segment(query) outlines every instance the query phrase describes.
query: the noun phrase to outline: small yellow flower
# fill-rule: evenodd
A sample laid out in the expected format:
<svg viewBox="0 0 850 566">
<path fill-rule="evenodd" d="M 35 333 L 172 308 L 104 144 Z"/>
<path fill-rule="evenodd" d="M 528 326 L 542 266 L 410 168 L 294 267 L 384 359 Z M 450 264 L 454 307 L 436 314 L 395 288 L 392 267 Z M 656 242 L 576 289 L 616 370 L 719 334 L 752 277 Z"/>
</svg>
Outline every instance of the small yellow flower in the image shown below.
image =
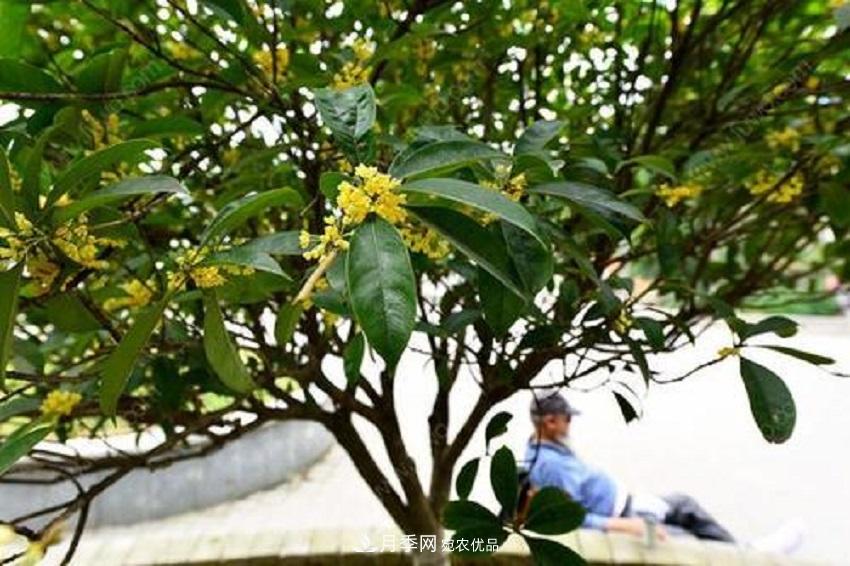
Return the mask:
<svg viewBox="0 0 850 566">
<path fill-rule="evenodd" d="M 805 80 L 805 85 L 808 90 L 817 90 L 820 85 L 820 80 L 814 76 L 810 76 Z"/>
<path fill-rule="evenodd" d="M 166 43 L 166 47 L 172 57 L 178 60 L 189 60 L 194 58 L 196 54 L 196 51 L 186 43 L 179 43 L 175 41 L 170 41 Z"/>
<path fill-rule="evenodd" d="M 656 195 L 662 199 L 668 207 L 672 208 L 684 200 L 698 197 L 703 192 L 704 187 L 696 183 L 690 183 L 676 186 L 663 185 L 656 190 Z"/>
<path fill-rule="evenodd" d="M 769 132 L 765 137 L 765 141 L 771 149 L 777 149 L 786 148 L 794 152 L 798 151 L 800 147 L 800 133 L 796 130 L 790 127 L 788 127 L 783 130 Z"/>
<path fill-rule="evenodd" d="M 434 260 L 438 260 L 443 258 L 451 251 L 448 242 L 442 238 L 438 233 L 425 226 L 412 224 L 402 227 L 400 231 L 403 239 L 408 248 L 415 252 L 421 253 Z"/>
<path fill-rule="evenodd" d="M 332 83 L 333 88 L 337 90 L 344 90 L 358 85 L 367 83 L 371 74 L 371 67 L 365 66 L 355 62 L 346 62 L 337 74 L 334 75 Z"/>
<path fill-rule="evenodd" d="M 739 348 L 734 347 L 730 347 L 726 346 L 728 347 L 723 347 L 718 350 L 717 354 L 719 358 L 724 359 L 730 356 L 738 356 L 740 353 Z"/>
<path fill-rule="evenodd" d="M 45 255 L 40 253 L 29 258 L 26 265 L 29 276 L 34 280 L 36 297 L 49 291 L 60 272 L 59 266 L 48 260 Z"/>
<path fill-rule="evenodd" d="M 520 173 L 520 174 L 510 179 L 502 191 L 510 200 L 519 201 L 525 193 L 527 186 L 527 181 L 524 173 Z"/>
<path fill-rule="evenodd" d="M 339 192 L 337 198 L 337 206 L 343 211 L 343 224 L 358 224 L 364 220 L 368 214 L 371 208 L 371 199 L 364 191 L 348 182 L 344 180 L 339 186 Z"/>
<path fill-rule="evenodd" d="M 747 188 L 751 195 L 757 196 L 768 193 L 766 198 L 767 202 L 782 204 L 790 203 L 802 194 L 804 186 L 804 179 L 802 174 L 798 173 L 782 183 L 781 177 L 765 171 L 760 171 L 753 180 L 747 183 Z"/>
<path fill-rule="evenodd" d="M 32 233 L 33 229 L 33 225 L 22 212 L 15 212 L 14 215 L 16 225 L 20 234 L 25 235 Z"/>
<path fill-rule="evenodd" d="M 632 320 L 628 313 L 624 311 L 621 311 L 618 316 L 618 318 L 614 321 L 613 326 L 614 330 L 619 334 L 626 334 L 633 324 Z"/>
<path fill-rule="evenodd" d="M 197 286 L 201 288 L 210 288 L 220 286 L 227 282 L 226 278 L 221 274 L 219 268 L 216 266 L 198 266 L 191 269 L 189 274 Z"/>
<path fill-rule="evenodd" d="M 273 53 L 269 50 L 256 51 L 253 56 L 254 61 L 263 72 L 266 77 L 273 82 L 276 82 L 283 74 L 289 65 L 290 57 L 289 51 L 286 46 L 279 46 Z M 275 64 L 277 73 L 274 74 L 275 68 Z"/>
<path fill-rule="evenodd" d="M 69 416 L 82 399 L 82 396 L 76 392 L 61 390 L 57 389 L 50 392 L 43 401 L 40 408 L 42 414 L 46 416 Z"/>
<path fill-rule="evenodd" d="M 319 244 L 312 249 L 302 253 L 305 259 L 312 260 L 321 258 L 333 250 L 344 250 L 348 248 L 348 243 L 345 239 L 339 226 L 333 216 L 329 216 L 325 218 L 325 226 L 324 231 L 320 238 Z"/>
</svg>

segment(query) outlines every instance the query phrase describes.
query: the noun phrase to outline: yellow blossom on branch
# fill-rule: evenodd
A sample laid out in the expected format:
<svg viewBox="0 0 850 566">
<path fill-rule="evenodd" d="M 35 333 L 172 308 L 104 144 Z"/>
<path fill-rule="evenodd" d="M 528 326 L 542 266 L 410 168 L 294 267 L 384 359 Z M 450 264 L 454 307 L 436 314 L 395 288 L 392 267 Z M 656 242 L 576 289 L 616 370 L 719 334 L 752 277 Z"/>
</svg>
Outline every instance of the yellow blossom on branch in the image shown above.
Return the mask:
<svg viewBox="0 0 850 566">
<path fill-rule="evenodd" d="M 800 134 L 797 130 L 790 127 L 788 127 L 783 130 L 770 132 L 765 136 L 765 140 L 768 146 L 772 149 L 777 149 L 786 148 L 794 152 L 798 151 L 800 147 Z"/>
<path fill-rule="evenodd" d="M 766 171 L 760 171 L 753 180 L 747 184 L 747 188 L 751 195 L 756 196 L 767 194 L 766 200 L 772 203 L 783 204 L 790 203 L 802 194 L 804 186 L 804 179 L 802 174 L 798 173 L 786 180 L 779 176 Z"/>
<path fill-rule="evenodd" d="M 667 206 L 672 208 L 684 200 L 695 198 L 703 192 L 704 186 L 694 183 L 689 183 L 676 186 L 663 185 L 656 190 L 656 195 L 664 201 Z"/>
<path fill-rule="evenodd" d="M 276 83 L 285 71 L 289 64 L 290 58 L 289 49 L 285 46 L 279 46 L 273 51 L 265 49 L 255 52 L 253 56 L 254 61 L 262 71 L 263 73 L 271 82 Z"/>
<path fill-rule="evenodd" d="M 197 286 L 201 288 L 208 288 L 217 287 L 225 284 L 227 280 L 221 273 L 218 266 L 198 266 L 191 269 L 189 273 L 190 276 Z"/>
<path fill-rule="evenodd" d="M 104 309 L 109 311 L 127 307 L 140 307 L 148 305 L 153 297 L 153 292 L 150 287 L 138 280 L 135 279 L 127 283 L 122 284 L 119 286 L 126 295 L 122 297 L 116 297 L 107 299 L 104 303 Z"/>
<path fill-rule="evenodd" d="M 105 269 L 109 265 L 106 260 L 98 259 L 98 255 L 106 248 L 124 247 L 125 242 L 105 237 L 98 237 L 91 233 L 88 224 L 88 218 L 84 215 L 80 215 L 77 219 L 66 225 L 60 227 L 55 231 L 51 241 L 68 257 L 75 262 L 86 267 L 94 269 Z"/>
<path fill-rule="evenodd" d="M 425 226 L 411 224 L 401 228 L 400 232 L 405 243 L 409 249 L 415 252 L 421 253 L 434 260 L 438 260 L 448 255 L 450 248 L 448 242 L 442 238 L 438 233 Z"/>
<path fill-rule="evenodd" d="M 49 260 L 44 254 L 38 253 L 28 259 L 26 266 L 29 277 L 33 279 L 34 289 L 34 295 L 39 296 L 49 291 L 60 272 L 59 266 Z"/>
<path fill-rule="evenodd" d="M 730 356 L 738 356 L 740 352 L 739 348 L 733 347 L 723 347 L 718 350 L 717 354 L 719 358 L 723 359 Z"/>
<path fill-rule="evenodd" d="M 41 405 L 40 409 L 43 415 L 52 417 L 55 416 L 69 416 L 82 399 L 82 396 L 78 393 L 70 391 L 58 390 L 52 391 L 46 396 Z"/>
</svg>

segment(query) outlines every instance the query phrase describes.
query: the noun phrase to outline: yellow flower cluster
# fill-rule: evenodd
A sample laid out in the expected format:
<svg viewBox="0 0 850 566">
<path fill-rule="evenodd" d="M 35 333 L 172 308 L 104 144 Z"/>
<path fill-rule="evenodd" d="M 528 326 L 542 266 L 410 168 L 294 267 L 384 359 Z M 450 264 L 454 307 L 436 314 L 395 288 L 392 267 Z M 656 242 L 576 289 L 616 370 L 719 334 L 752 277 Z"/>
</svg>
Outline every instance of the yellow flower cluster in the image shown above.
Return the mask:
<svg viewBox="0 0 850 566">
<path fill-rule="evenodd" d="M 334 216 L 328 216 L 324 218 L 325 224 L 324 232 L 320 237 L 319 243 L 314 247 L 304 252 L 303 257 L 308 260 L 313 260 L 325 257 L 330 253 L 339 250 L 346 250 L 349 244 L 345 239 L 339 224 Z M 306 249 L 310 247 L 311 243 L 311 235 L 304 229 L 300 235 L 299 242 L 302 249 Z"/>
<path fill-rule="evenodd" d="M 519 201 L 525 194 L 527 186 L 527 181 L 524 173 L 521 173 L 510 179 L 502 190 L 505 195 L 511 200 L 515 202 Z"/>
<path fill-rule="evenodd" d="M 422 253 L 431 259 L 438 260 L 443 258 L 449 253 L 450 249 L 449 244 L 439 236 L 439 234 L 427 227 L 420 225 L 411 224 L 401 228 L 400 232 L 404 241 L 408 248 L 415 252 Z"/>
<path fill-rule="evenodd" d="M 614 330 L 619 334 L 626 334 L 633 324 L 632 319 L 626 311 L 621 311 L 618 316 L 616 320 L 614 320 L 613 325 Z"/>
<path fill-rule="evenodd" d="M 663 185 L 656 190 L 656 195 L 664 201 L 667 206 L 672 208 L 684 200 L 697 197 L 703 192 L 704 187 L 696 183 L 686 183 L 686 184 L 675 186 Z"/>
<path fill-rule="evenodd" d="M 365 64 L 371 58 L 374 53 L 374 45 L 370 42 L 362 38 L 358 38 L 351 47 L 356 59 L 345 63 L 338 73 L 334 75 L 332 85 L 336 90 L 344 90 L 351 87 L 368 82 L 371 71 L 371 67 Z"/>
<path fill-rule="evenodd" d="M 97 257 L 105 247 L 124 247 L 125 242 L 109 238 L 96 236 L 90 232 L 86 215 L 81 215 L 76 219 L 67 225 L 57 228 L 51 240 L 67 257 L 79 264 L 92 269 L 104 269 L 108 267 L 108 262 Z"/>
<path fill-rule="evenodd" d="M 33 293 L 36 297 L 42 295 L 49 291 L 60 272 L 59 266 L 51 261 L 42 253 L 38 253 L 28 259 L 26 266 L 29 277 L 33 279 Z"/>
<path fill-rule="evenodd" d="M 189 273 L 196 285 L 201 288 L 209 288 L 221 286 L 227 282 L 227 279 L 222 275 L 218 266 L 198 266 L 192 268 Z"/>
<path fill-rule="evenodd" d="M 730 347 L 722 347 L 718 350 L 717 354 L 719 358 L 723 359 L 730 356 L 738 356 L 740 352 L 739 353 L 739 348 L 734 347 Z"/>
<path fill-rule="evenodd" d="M 0 259 L 7 260 L 13 264 L 23 259 L 34 235 L 35 235 L 34 228 L 32 224 L 23 213 L 15 212 L 14 216 L 16 231 L 14 232 L 6 228 L 0 227 L 0 238 L 5 239 L 5 245 L 0 245 Z"/>
<path fill-rule="evenodd" d="M 253 54 L 253 59 L 263 73 L 271 82 L 276 83 L 288 67 L 290 59 L 290 54 L 287 46 L 278 46 L 274 52 L 264 49 Z M 275 75 L 275 65 L 277 73 Z"/>
<path fill-rule="evenodd" d="M 193 59 L 196 55 L 196 51 L 186 43 L 173 41 L 168 41 L 165 45 L 170 54 L 174 59 L 181 60 L 188 60 Z"/>
<path fill-rule="evenodd" d="M 758 196 L 767 193 L 766 200 L 772 203 L 783 204 L 789 203 L 802 194 L 804 186 L 804 180 L 802 174 L 798 173 L 782 183 L 781 177 L 765 171 L 760 171 L 752 181 L 747 184 L 747 188 L 751 195 Z"/>
<path fill-rule="evenodd" d="M 93 146 L 95 150 L 103 149 L 110 144 L 120 140 L 120 119 L 118 115 L 114 113 L 109 114 L 106 119 L 106 127 L 94 116 L 87 110 L 82 110 L 81 115 L 82 121 L 87 127 L 92 138 Z"/>
<path fill-rule="evenodd" d="M 68 416 L 79 403 L 83 397 L 78 393 L 70 391 L 58 390 L 53 390 L 46 396 L 41 405 L 40 409 L 43 415 L 48 416 Z"/>
<path fill-rule="evenodd" d="M 772 149 L 777 149 L 786 148 L 794 152 L 798 151 L 800 147 L 800 134 L 797 130 L 790 127 L 788 127 L 783 130 L 770 132 L 765 136 L 765 140 L 768 146 Z"/>
<path fill-rule="evenodd" d="M 110 298 L 105 301 L 103 307 L 108 311 L 116 310 L 122 308 L 129 307 L 127 308 L 142 307 L 148 305 L 153 297 L 153 292 L 149 286 L 136 279 L 134 279 L 119 286 L 126 296 Z"/>
<path fill-rule="evenodd" d="M 370 212 L 374 212 L 391 223 L 397 224 L 403 222 L 407 218 L 407 213 L 403 206 L 405 202 L 405 196 L 395 190 L 400 186 L 400 181 L 380 172 L 376 168 L 360 164 L 355 169 L 355 174 L 361 181 L 356 185 L 344 180 L 339 186 L 339 193 L 337 199 L 337 205 L 343 213 L 343 225 L 356 225 L 363 221 Z"/>
</svg>

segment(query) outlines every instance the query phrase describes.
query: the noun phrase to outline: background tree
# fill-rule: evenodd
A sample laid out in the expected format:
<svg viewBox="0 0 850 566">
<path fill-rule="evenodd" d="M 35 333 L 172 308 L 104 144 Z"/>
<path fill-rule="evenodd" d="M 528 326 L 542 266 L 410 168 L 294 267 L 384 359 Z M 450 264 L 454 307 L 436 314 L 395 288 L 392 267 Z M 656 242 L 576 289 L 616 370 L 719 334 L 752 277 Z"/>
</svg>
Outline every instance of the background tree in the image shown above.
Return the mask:
<svg viewBox="0 0 850 566">
<path fill-rule="evenodd" d="M 408 534 L 440 534 L 443 527 L 505 540 L 516 503 L 514 458 L 506 449 L 495 452 L 491 476 L 507 522 L 466 499 L 479 462 L 467 463 L 457 483 L 460 500 L 447 507 L 459 458 L 495 404 L 525 389 L 569 384 L 602 369 L 628 420 L 643 389 L 661 379 L 650 363 L 692 341 L 710 322 L 725 321 L 736 340 L 694 371 L 736 354 L 756 422 L 768 442 L 786 441 L 795 425 L 794 399 L 776 373 L 742 356 L 755 335 L 792 335 L 795 324 L 779 316 L 748 324 L 734 310 L 768 291 L 811 292 L 829 268 L 848 278 L 849 218 L 847 8 L 820 1 L 752 0 L 605 2 L 286 1 L 198 0 L 35 2 L 0 0 L 0 97 L 10 118 L 0 130 L 0 314 L 1 474 L 41 440 L 160 426 L 167 435 L 162 445 L 139 455 L 90 462 L 39 452 L 36 460 L 65 482 L 100 471 L 107 474 L 64 505 L 6 521 L 41 553 L 62 519 L 79 515 L 78 538 L 91 500 L 133 469 L 166 465 L 176 457 L 171 449 L 198 435 L 210 442 L 187 455 L 200 457 L 266 422 L 295 418 L 318 421 L 333 434 L 394 520 Z M 430 418 L 431 473 L 424 479 L 400 432 L 394 373 L 413 336 L 431 359 L 437 389 Z M 537 501 L 561 506 L 567 519 L 553 526 L 531 512 L 526 527 L 544 535 L 573 528 L 581 513 L 555 491 Z M 464 369 L 480 386 L 472 409 L 461 421 L 450 420 L 450 399 Z M 383 470 L 354 425 L 377 429 L 392 466 Z M 576 559 L 564 548 L 527 536 L 539 561 Z M 770 344 L 773 351 L 825 366 L 831 359 Z M 504 429 L 508 417 L 500 413 L 487 426 L 488 441 Z M 551 367 L 562 368 L 561 379 L 537 379 Z M 344 375 L 328 370 L 331 358 L 343 359 Z M 233 420 L 236 409 L 252 419 Z"/>
</svg>

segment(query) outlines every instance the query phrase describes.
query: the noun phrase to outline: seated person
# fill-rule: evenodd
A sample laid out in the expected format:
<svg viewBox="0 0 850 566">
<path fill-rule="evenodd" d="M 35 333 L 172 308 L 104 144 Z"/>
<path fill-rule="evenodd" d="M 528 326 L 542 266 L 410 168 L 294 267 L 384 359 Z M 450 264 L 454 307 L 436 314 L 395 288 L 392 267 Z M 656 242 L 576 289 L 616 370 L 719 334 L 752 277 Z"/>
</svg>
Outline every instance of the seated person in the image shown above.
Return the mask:
<svg viewBox="0 0 850 566">
<path fill-rule="evenodd" d="M 587 465 L 566 445 L 572 417 L 579 414 L 558 392 L 532 399 L 531 418 L 536 434 L 529 440 L 525 458 L 531 490 L 552 486 L 562 489 L 587 510 L 583 526 L 606 531 L 644 535 L 647 521 L 657 523 L 656 534 L 662 540 L 668 536 L 666 526 L 685 531 L 699 538 L 733 543 L 735 538 L 690 496 L 680 494 L 663 497 L 646 494 L 629 494 L 607 474 Z M 752 545 L 755 549 L 788 553 L 800 544 L 802 536 L 799 527 L 788 526 Z"/>
</svg>

